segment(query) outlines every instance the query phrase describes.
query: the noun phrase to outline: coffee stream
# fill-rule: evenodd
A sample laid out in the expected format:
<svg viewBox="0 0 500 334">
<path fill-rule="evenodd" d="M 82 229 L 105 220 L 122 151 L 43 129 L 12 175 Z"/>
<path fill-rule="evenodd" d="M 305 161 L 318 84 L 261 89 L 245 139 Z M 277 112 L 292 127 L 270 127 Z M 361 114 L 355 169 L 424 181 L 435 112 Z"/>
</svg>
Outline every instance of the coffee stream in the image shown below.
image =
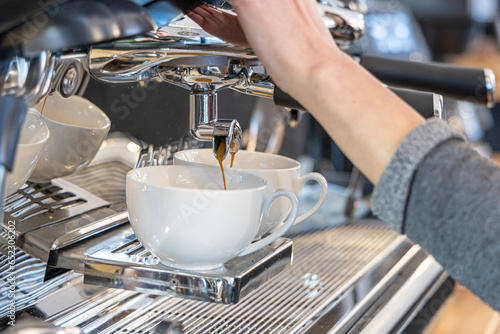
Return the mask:
<svg viewBox="0 0 500 334">
<path fill-rule="evenodd" d="M 230 168 L 234 167 L 233 166 L 235 155 L 237 153 L 230 153 L 231 155 L 231 159 Z"/>
<path fill-rule="evenodd" d="M 224 190 L 227 190 L 226 186 L 225 175 L 223 165 L 223 159 L 226 152 L 226 141 L 225 137 L 221 136 L 215 136 L 214 139 L 214 144 L 215 144 L 217 148 L 216 157 L 219 163 L 221 169 L 223 180 L 224 186 Z"/>
<path fill-rule="evenodd" d="M 234 152 L 235 145 L 236 144 L 232 141 L 230 144 L 230 148 L 233 152 L 230 152 L 231 156 L 231 159 L 230 168 L 234 167 L 233 166 L 234 160 L 236 152 Z"/>
<path fill-rule="evenodd" d="M 226 185 L 225 174 L 223 166 L 223 160 L 224 156 L 226 153 L 226 137 L 222 136 L 215 136 L 214 139 L 214 143 L 215 147 L 217 147 L 216 157 L 219 163 L 221 170 L 224 186 L 224 190 L 227 190 Z M 230 153 L 231 155 L 231 161 L 230 168 L 234 167 L 233 166 L 235 155 L 237 153 Z M 232 146 L 235 143 L 231 143 Z"/>
<path fill-rule="evenodd" d="M 48 97 L 49 96 L 45 97 L 41 110 L 40 114 L 42 115 L 44 110 L 44 108 Z"/>
</svg>

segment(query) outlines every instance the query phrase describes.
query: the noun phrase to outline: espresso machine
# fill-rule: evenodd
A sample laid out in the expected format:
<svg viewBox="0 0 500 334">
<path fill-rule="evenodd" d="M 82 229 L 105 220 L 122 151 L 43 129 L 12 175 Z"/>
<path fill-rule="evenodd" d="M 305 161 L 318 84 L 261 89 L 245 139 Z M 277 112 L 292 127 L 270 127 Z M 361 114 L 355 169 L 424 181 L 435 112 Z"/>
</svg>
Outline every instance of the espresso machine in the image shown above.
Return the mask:
<svg viewBox="0 0 500 334">
<path fill-rule="evenodd" d="M 270 100 L 285 109 L 292 124 L 298 121 L 302 106 L 275 85 L 251 49 L 232 45 L 208 34 L 183 15 L 198 2 L 174 1 L 72 0 L 47 3 L 29 1 L 20 5 L 0 1 L 0 189 L 4 189 L 5 175 L 11 170 L 20 127 L 27 109 L 56 91 L 64 97 L 83 94 L 90 79 L 111 86 L 152 83 L 180 87 L 189 93 L 189 137 L 160 146 L 140 145 L 132 138 L 111 133 L 91 166 L 73 175 L 44 184 L 28 183 L 2 203 L 3 229 L 1 233 L 1 276 L 0 327 L 12 333 L 21 330 L 42 333 L 351 333 L 398 332 L 423 329 L 453 289 L 453 281 L 442 267 L 422 249 L 375 220 L 352 221 L 339 227 L 286 236 L 255 253 L 228 261 L 222 271 L 190 272 L 165 267 L 141 245 L 129 225 L 125 200 L 125 174 L 133 168 L 168 164 L 174 152 L 205 142 L 211 143 L 222 138 L 226 154 L 240 150 L 243 130 L 236 119 L 220 119 L 218 113 L 218 93 L 227 90 Z M 489 105 L 494 103 L 494 74 L 486 69 L 472 69 L 371 57 L 358 54 L 354 58 L 425 117 L 444 119 L 443 95 Z M 347 50 L 363 36 L 364 17 L 357 7 L 337 1 L 318 1 L 318 7 L 325 23 L 341 48 Z M 232 10 L 229 1 L 203 1 L 224 10 Z M 15 222 L 15 231 L 8 230 L 11 222 Z"/>
</svg>

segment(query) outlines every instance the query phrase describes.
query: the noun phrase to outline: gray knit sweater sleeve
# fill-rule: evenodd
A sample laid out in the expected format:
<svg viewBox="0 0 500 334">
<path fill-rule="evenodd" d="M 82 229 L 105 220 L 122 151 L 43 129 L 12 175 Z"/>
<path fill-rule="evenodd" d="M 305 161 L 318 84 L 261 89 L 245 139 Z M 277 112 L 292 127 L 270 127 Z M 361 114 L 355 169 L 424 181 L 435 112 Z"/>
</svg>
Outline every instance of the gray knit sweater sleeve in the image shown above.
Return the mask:
<svg viewBox="0 0 500 334">
<path fill-rule="evenodd" d="M 500 235 L 500 169 L 490 161 L 481 157 L 469 146 L 465 143 L 462 137 L 443 122 L 433 119 L 421 125 L 408 135 L 398 149 L 389 165 L 384 172 L 375 190 L 372 200 L 372 206 L 374 213 L 396 231 L 406 234 L 414 242 L 419 244 L 435 257 L 454 278 L 497 310 L 500 310 Z"/>
</svg>

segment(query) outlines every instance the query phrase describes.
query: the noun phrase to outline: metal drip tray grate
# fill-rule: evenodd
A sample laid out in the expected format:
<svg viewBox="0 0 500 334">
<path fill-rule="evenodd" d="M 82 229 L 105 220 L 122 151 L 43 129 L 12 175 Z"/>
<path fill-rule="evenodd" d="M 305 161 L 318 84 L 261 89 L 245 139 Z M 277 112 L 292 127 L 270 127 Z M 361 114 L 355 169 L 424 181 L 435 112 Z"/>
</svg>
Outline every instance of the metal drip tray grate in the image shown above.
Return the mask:
<svg viewBox="0 0 500 334">
<path fill-rule="evenodd" d="M 132 290 L 145 293 L 164 294 L 223 304 L 237 303 L 243 297 L 262 284 L 282 271 L 292 263 L 292 240 L 282 238 L 254 253 L 228 261 L 223 268 L 200 272 L 180 270 L 164 266 L 140 244 L 132 230 L 128 229 L 117 236 L 115 241 L 107 240 L 105 246 L 95 253 L 89 254 L 85 257 L 84 283 L 108 287 Z"/>
<path fill-rule="evenodd" d="M 2 235 L 4 239 L 8 230 L 14 232 L 17 238 L 27 233 L 48 226 L 55 224 L 67 219 L 78 216 L 86 212 L 110 205 L 107 202 L 62 179 L 56 179 L 52 183 L 44 184 L 36 184 L 30 183 L 23 186 L 18 192 L 5 199 L 5 214 Z"/>
<path fill-rule="evenodd" d="M 44 277 L 46 268 L 46 264 L 39 260 L 32 257 L 20 250 L 16 249 L 12 258 L 16 260 L 12 269 L 10 259 L 6 256 L 0 254 L 0 319 L 9 313 L 11 305 L 10 300 L 15 301 L 15 307 L 18 311 L 36 303 L 39 300 L 59 288 L 72 278 L 73 274 L 72 272 L 60 276 L 48 282 L 44 282 Z M 12 288 L 14 283 L 15 289 Z"/>
<path fill-rule="evenodd" d="M 82 188 L 96 196 L 110 203 L 110 209 L 116 212 L 123 212 L 127 210 L 126 205 L 126 174 L 132 169 L 123 163 L 116 161 L 110 161 L 94 165 L 92 165 L 76 174 L 65 178 L 65 180 Z"/>
<path fill-rule="evenodd" d="M 347 289 L 353 285 L 363 272 L 369 268 L 369 263 L 385 250 L 396 237 L 394 233 L 379 225 L 345 226 L 331 231 L 324 231 L 295 238 L 294 265 L 288 270 L 277 276 L 261 288 L 250 295 L 241 304 L 227 307 L 210 307 L 195 303 L 177 302 L 166 310 L 168 318 L 182 323 L 186 333 L 292 333 L 300 330 L 321 311 L 331 306 Z"/>
<path fill-rule="evenodd" d="M 143 294 L 132 291 L 109 289 L 98 298 L 71 308 L 71 310 L 53 315 L 49 320 L 57 326 L 78 326 L 86 333 L 153 333 L 160 322 L 167 320 L 181 323 L 185 333 L 303 333 L 327 312 L 334 310 L 338 319 L 346 319 L 360 303 L 400 260 L 414 249 L 408 241 L 377 222 L 369 221 L 294 237 L 294 264 L 258 287 L 235 305 L 222 305 L 160 295 Z M 113 254 L 142 257 L 147 256 L 132 238 Z M 117 283 L 122 280 L 123 269 L 117 272 Z"/>
</svg>

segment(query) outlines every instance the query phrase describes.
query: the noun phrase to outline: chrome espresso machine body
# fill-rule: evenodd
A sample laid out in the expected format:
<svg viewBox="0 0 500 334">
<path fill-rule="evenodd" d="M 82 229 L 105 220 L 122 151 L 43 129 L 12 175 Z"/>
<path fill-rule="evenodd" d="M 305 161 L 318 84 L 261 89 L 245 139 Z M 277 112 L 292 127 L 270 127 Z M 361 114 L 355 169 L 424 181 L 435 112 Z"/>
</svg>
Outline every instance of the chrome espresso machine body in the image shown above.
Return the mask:
<svg viewBox="0 0 500 334">
<path fill-rule="evenodd" d="M 243 129 L 236 120 L 218 119 L 217 93 L 224 89 L 273 100 L 276 105 L 284 107 L 293 125 L 303 107 L 274 85 L 252 50 L 228 44 L 202 30 L 182 14 L 199 3 L 188 1 L 161 1 L 75 0 L 44 4 L 28 1 L 23 8 L 0 1 L 0 8 L 9 8 L 0 17 L 0 56 L 0 194 L 2 199 L 6 172 L 11 170 L 20 127 L 27 109 L 57 90 L 64 97 L 83 94 L 89 78 L 111 85 L 154 82 L 175 85 L 189 91 L 189 129 L 192 139 L 166 143 L 163 147 L 141 146 L 132 138 L 111 133 L 91 166 L 73 175 L 44 184 L 29 183 L 4 200 L 0 268 L 0 327 L 12 333 L 22 330 L 42 333 L 349 333 L 400 332 L 407 328 L 422 329 L 453 288 L 453 282 L 440 265 L 420 247 L 391 231 L 377 220 L 353 221 L 333 228 L 292 233 L 255 253 L 228 261 L 222 271 L 193 272 L 176 270 L 164 266 L 139 243 L 128 222 L 125 194 L 125 175 L 131 169 L 142 166 L 167 164 L 175 152 L 200 141 L 211 142 L 221 137 L 225 140 L 227 154 L 240 148 Z M 356 55 L 357 60 L 424 116 L 445 118 L 442 94 L 462 98 L 474 97 L 476 103 L 493 104 L 494 77 L 489 70 L 456 68 L 437 64 L 420 64 Z M 351 6 L 335 1 L 319 1 L 318 7 L 326 24 L 342 48 L 346 49 L 361 38 L 364 30 L 363 15 Z M 205 1 L 226 11 L 232 9 L 227 1 Z M 13 318 L 17 326 L 8 327 Z"/>
</svg>

